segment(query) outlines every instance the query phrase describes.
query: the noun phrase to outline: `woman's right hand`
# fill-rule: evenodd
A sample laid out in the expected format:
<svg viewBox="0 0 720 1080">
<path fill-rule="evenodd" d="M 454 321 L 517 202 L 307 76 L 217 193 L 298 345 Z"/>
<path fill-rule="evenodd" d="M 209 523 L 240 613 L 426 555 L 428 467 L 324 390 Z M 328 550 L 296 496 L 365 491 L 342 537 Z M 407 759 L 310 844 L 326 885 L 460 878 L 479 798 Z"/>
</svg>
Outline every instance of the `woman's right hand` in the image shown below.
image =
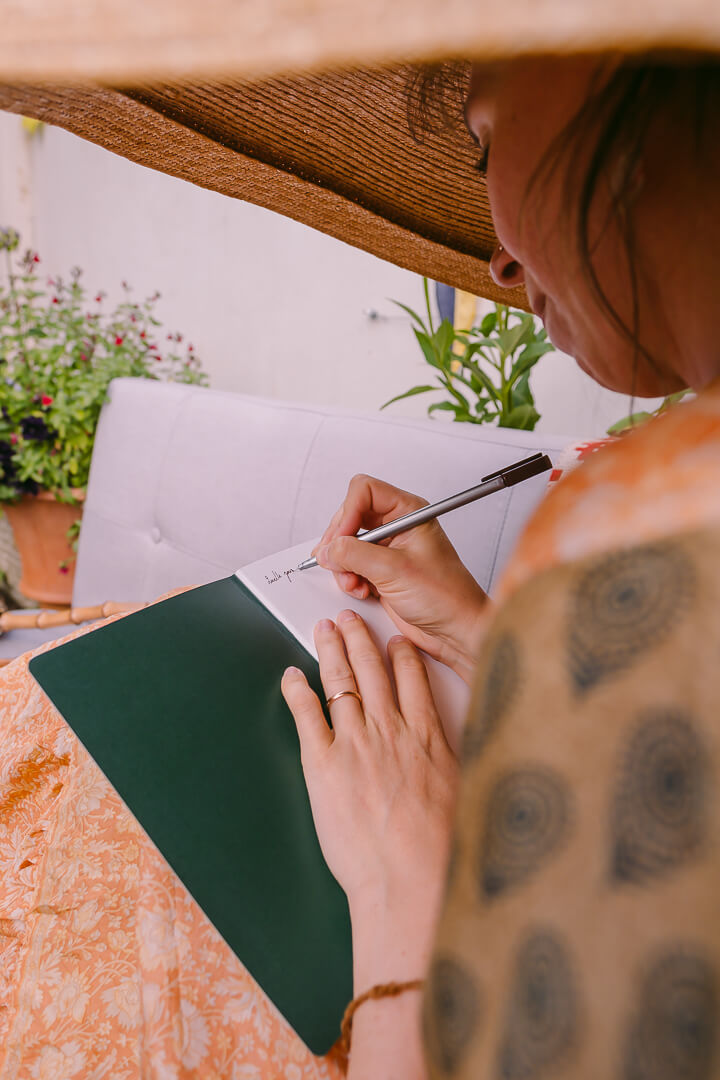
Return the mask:
<svg viewBox="0 0 720 1080">
<path fill-rule="evenodd" d="M 357 598 L 377 597 L 402 634 L 428 654 L 449 666 L 469 683 L 472 679 L 482 623 L 489 599 L 464 565 L 436 519 L 377 544 L 363 542 L 354 535 L 361 529 L 371 529 L 426 505 L 425 500 L 372 477 L 359 474 L 351 479 L 346 497 L 313 552 L 321 566 L 332 571 L 341 590 Z"/>
</svg>

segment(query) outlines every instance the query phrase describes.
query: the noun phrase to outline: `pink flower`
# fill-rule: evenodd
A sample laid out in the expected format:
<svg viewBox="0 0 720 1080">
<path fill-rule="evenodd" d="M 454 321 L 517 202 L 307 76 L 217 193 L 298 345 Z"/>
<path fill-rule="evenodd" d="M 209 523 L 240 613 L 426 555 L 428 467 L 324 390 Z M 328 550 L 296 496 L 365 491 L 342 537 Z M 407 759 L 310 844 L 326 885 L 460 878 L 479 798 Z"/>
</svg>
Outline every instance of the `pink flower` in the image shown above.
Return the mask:
<svg viewBox="0 0 720 1080">
<path fill-rule="evenodd" d="M 68 566 L 63 564 L 59 566 L 60 573 L 64 574 L 68 574 L 69 572 L 69 568 Z"/>
<path fill-rule="evenodd" d="M 33 262 L 37 264 L 41 261 L 39 256 L 36 252 L 33 256 Z"/>
<path fill-rule="evenodd" d="M 59 303 L 59 301 L 58 297 L 53 297 L 52 303 L 57 304 Z"/>
<path fill-rule="evenodd" d="M 97 294 L 95 298 L 95 301 L 99 303 L 102 301 L 102 294 Z"/>
<path fill-rule="evenodd" d="M 123 343 L 123 337 L 118 335 L 115 339 L 115 345 L 120 347 Z"/>
<path fill-rule="evenodd" d="M 10 441 L 12 445 L 16 445 L 18 441 L 18 435 L 15 433 L 11 433 L 10 437 Z"/>
<path fill-rule="evenodd" d="M 87 361 L 87 357 L 85 354 L 81 354 L 79 358 L 83 361 Z"/>
<path fill-rule="evenodd" d="M 50 396 L 46 394 L 41 396 L 41 404 L 46 407 L 51 405 L 54 399 Z"/>
</svg>

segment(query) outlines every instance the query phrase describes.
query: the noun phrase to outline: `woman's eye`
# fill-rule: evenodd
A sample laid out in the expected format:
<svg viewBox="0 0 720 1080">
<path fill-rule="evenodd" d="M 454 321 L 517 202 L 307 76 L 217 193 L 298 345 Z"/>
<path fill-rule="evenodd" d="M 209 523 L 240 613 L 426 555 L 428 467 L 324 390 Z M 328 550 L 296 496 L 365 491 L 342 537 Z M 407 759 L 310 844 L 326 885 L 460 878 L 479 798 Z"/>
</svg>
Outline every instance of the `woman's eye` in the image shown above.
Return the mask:
<svg viewBox="0 0 720 1080">
<path fill-rule="evenodd" d="M 481 176 L 486 177 L 489 153 L 489 147 L 484 146 L 480 148 L 480 155 L 474 164 L 474 168 Z"/>
</svg>

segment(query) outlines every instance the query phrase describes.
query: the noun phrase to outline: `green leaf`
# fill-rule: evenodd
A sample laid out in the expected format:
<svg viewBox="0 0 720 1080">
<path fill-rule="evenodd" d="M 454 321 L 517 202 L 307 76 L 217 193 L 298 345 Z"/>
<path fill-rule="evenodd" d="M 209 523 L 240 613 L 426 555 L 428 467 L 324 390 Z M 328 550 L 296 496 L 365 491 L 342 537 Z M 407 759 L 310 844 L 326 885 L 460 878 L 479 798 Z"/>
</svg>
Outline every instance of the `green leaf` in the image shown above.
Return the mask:
<svg viewBox="0 0 720 1080">
<path fill-rule="evenodd" d="M 470 332 L 472 338 L 473 344 L 479 347 L 491 348 L 497 351 L 499 343 L 498 337 L 488 337 L 479 335 L 475 332 Z"/>
<path fill-rule="evenodd" d="M 452 324 L 449 320 L 444 319 L 434 336 L 438 357 L 445 365 L 448 362 L 455 338 L 455 332 Z"/>
<path fill-rule="evenodd" d="M 491 410 L 490 405 L 491 403 L 486 399 L 478 398 L 475 405 L 475 411 L 478 418 L 482 421 L 491 422 L 497 414 L 497 410 Z"/>
<path fill-rule="evenodd" d="M 553 346 L 548 343 L 540 342 L 532 342 L 524 349 L 513 363 L 511 371 L 511 375 L 516 377 L 528 370 L 538 361 L 541 356 L 550 351 L 553 351 Z"/>
<path fill-rule="evenodd" d="M 499 399 L 499 393 L 497 388 L 485 371 L 475 362 L 470 362 L 468 365 L 474 376 L 494 401 Z"/>
<path fill-rule="evenodd" d="M 688 395 L 694 392 L 690 389 L 685 389 L 666 396 L 661 404 L 654 414 L 657 415 L 666 411 L 682 400 Z"/>
<path fill-rule="evenodd" d="M 423 277 L 423 291 L 428 321 L 428 325 L 430 333 L 434 332 L 433 320 L 429 292 L 429 283 L 427 277 Z"/>
<path fill-rule="evenodd" d="M 422 385 L 420 386 L 416 386 L 405 392 L 395 396 L 387 401 L 383 405 L 379 406 L 381 410 L 393 403 L 408 397 L 414 396 L 423 393 L 439 389 L 438 386 L 426 385 Z"/>
<path fill-rule="evenodd" d="M 534 399 L 529 384 L 530 371 L 526 371 L 512 388 L 511 393 L 511 398 L 513 407 L 517 405 L 534 405 Z"/>
<path fill-rule="evenodd" d="M 481 333 L 486 336 L 493 332 L 497 323 L 497 315 L 496 311 L 492 311 L 485 315 L 480 324 Z"/>
<path fill-rule="evenodd" d="M 502 366 L 495 357 L 499 356 L 498 350 L 494 347 L 491 349 L 479 343 L 475 343 L 469 345 L 463 358 L 464 363 L 469 364 L 473 357 L 479 357 L 486 363 L 499 372 Z"/>
<path fill-rule="evenodd" d="M 646 411 L 640 411 L 627 416 L 610 426 L 607 430 L 607 434 L 612 435 L 618 435 L 635 427 L 640 426 L 653 418 L 653 414 Z"/>
<path fill-rule="evenodd" d="M 428 335 L 423 332 L 413 328 L 413 331 L 417 339 L 427 363 L 436 368 L 442 367 L 437 357 L 434 349 L 432 340 Z"/>
<path fill-rule="evenodd" d="M 505 356 L 513 355 L 520 345 L 527 344 L 534 333 L 534 320 L 529 315 L 520 322 L 504 331 L 500 331 L 498 335 L 499 344 L 502 351 Z"/>
<path fill-rule="evenodd" d="M 389 301 L 394 304 L 406 312 L 419 326 L 422 331 L 427 334 L 428 332 L 426 325 L 417 313 L 407 305 L 395 300 Z"/>
<path fill-rule="evenodd" d="M 540 417 L 536 409 L 532 405 L 524 404 L 515 407 L 508 412 L 505 416 L 500 419 L 498 426 L 532 431 Z"/>
<path fill-rule="evenodd" d="M 442 381 L 445 388 L 456 400 L 464 412 L 469 412 L 470 406 L 466 398 L 453 384 L 450 378 L 444 377 Z"/>
<path fill-rule="evenodd" d="M 460 407 L 452 402 L 446 401 L 440 401 L 429 406 L 427 412 L 430 414 L 437 411 L 450 411 L 457 413 Z"/>
</svg>

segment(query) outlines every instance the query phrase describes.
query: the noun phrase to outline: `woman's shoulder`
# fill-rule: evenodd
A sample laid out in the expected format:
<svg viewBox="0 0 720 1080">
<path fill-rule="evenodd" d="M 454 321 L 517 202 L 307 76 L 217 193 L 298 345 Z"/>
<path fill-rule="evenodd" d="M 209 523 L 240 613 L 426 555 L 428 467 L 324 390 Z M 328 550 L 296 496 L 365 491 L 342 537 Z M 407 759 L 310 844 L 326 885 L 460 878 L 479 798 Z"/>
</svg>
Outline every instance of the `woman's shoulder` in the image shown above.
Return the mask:
<svg viewBox="0 0 720 1080">
<path fill-rule="evenodd" d="M 512 557 L 499 588 L 503 598 L 534 574 L 548 567 L 626 545 L 634 545 L 720 521 L 720 382 L 690 402 L 680 404 L 629 434 L 600 446 L 588 444 L 579 466 L 558 481 L 531 520 Z"/>
</svg>

